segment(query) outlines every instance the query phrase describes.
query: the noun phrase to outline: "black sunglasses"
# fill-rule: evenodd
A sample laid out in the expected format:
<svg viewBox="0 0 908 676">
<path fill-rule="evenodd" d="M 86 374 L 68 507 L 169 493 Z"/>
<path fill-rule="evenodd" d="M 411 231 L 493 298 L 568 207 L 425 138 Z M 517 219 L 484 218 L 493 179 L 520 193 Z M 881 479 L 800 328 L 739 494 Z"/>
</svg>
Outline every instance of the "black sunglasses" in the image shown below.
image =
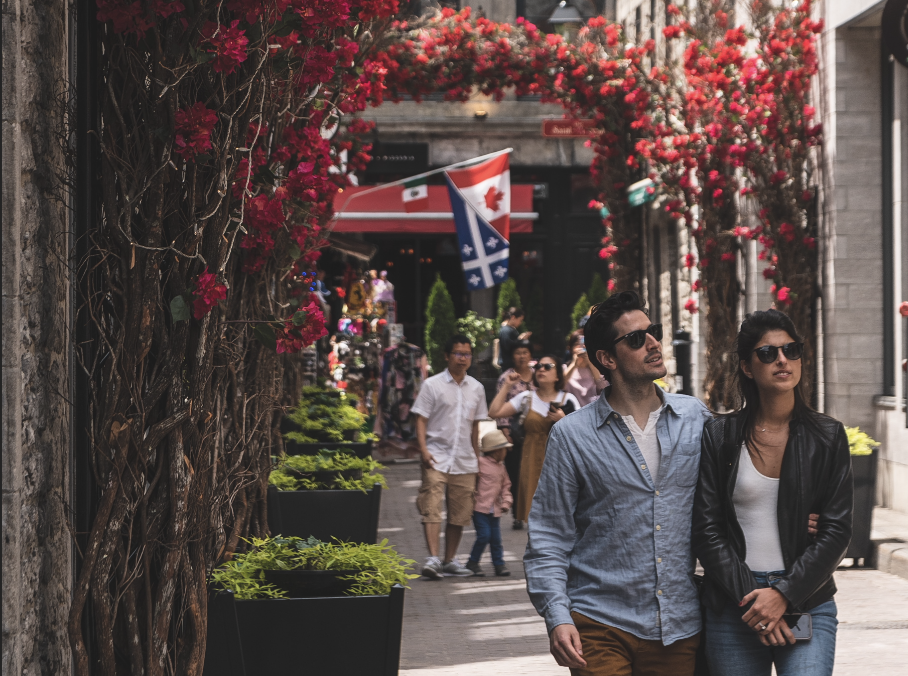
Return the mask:
<svg viewBox="0 0 908 676">
<path fill-rule="evenodd" d="M 634 350 L 640 349 L 646 342 L 646 335 L 652 335 L 656 340 L 661 342 L 663 335 L 663 328 L 662 324 L 652 324 L 646 329 L 636 330 L 616 339 L 611 345 L 614 346 L 621 341 L 626 339 L 630 348 Z"/>
<path fill-rule="evenodd" d="M 552 363 L 537 363 L 534 367 L 535 370 L 542 370 L 547 371 L 556 368 L 556 365 Z"/>
<path fill-rule="evenodd" d="M 765 364 L 770 364 L 777 360 L 779 348 L 786 358 L 793 361 L 800 360 L 802 356 L 804 344 L 799 342 L 790 342 L 780 347 L 769 345 L 757 348 L 753 351 L 761 362 Z"/>
</svg>

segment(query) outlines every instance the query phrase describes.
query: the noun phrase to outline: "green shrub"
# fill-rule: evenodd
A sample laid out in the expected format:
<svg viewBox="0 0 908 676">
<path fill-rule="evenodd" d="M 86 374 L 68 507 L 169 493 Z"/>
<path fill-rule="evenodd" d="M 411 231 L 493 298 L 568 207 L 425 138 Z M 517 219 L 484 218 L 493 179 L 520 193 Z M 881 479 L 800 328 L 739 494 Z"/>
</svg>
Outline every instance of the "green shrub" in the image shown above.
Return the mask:
<svg viewBox="0 0 908 676">
<path fill-rule="evenodd" d="M 858 427 L 845 427 L 851 455 L 856 456 L 870 455 L 875 447 L 879 447 L 879 443 L 860 430 Z"/>
<path fill-rule="evenodd" d="M 583 293 L 577 301 L 571 313 L 571 332 L 577 329 L 580 321 L 587 313 L 591 305 L 589 301 L 586 293 Z"/>
<path fill-rule="evenodd" d="M 594 274 L 592 282 L 586 294 L 590 306 L 598 304 L 606 300 L 610 296 L 607 285 L 603 280 L 599 273 Z"/>
<path fill-rule="evenodd" d="M 444 345 L 457 331 L 457 323 L 453 301 L 444 283 L 438 273 L 429 295 L 425 312 L 426 321 L 425 330 L 425 349 L 432 371 L 437 374 L 442 372 L 446 367 L 446 361 L 444 353 Z"/>
<path fill-rule="evenodd" d="M 385 468 L 371 458 L 359 458 L 342 452 L 323 450 L 317 455 L 305 455 L 283 456 L 277 460 L 269 476 L 269 482 L 279 490 L 285 491 L 306 490 L 323 490 L 328 489 L 369 491 L 376 485 L 387 486 L 384 476 L 376 472 Z M 325 471 L 362 470 L 363 479 L 347 479 L 338 476 L 329 482 L 318 481 L 313 478 L 297 476 L 292 470 L 303 473 Z"/>
<path fill-rule="evenodd" d="M 301 431 L 292 431 L 284 435 L 285 439 L 301 443 L 335 443 L 349 441 L 344 434 L 355 431 L 354 441 L 362 440 L 363 435 L 362 430 L 366 422 L 366 417 L 355 408 L 357 400 L 343 391 L 316 387 L 307 387 L 302 389 L 300 403 L 287 416 L 289 420 L 299 427 Z"/>
<path fill-rule="evenodd" d="M 246 553 L 238 554 L 230 561 L 213 570 L 210 580 L 221 587 L 232 591 L 237 599 L 283 598 L 287 592 L 265 582 L 265 570 L 357 570 L 361 572 L 343 579 L 354 579 L 355 583 L 347 595 L 387 595 L 395 584 L 407 585 L 408 581 L 418 577 L 407 572 L 416 562 L 404 558 L 391 547 L 386 539 L 377 544 L 362 544 L 339 542 L 327 543 L 314 539 L 276 536 L 262 539 L 254 538 L 248 541 L 254 546 Z"/>
<path fill-rule="evenodd" d="M 471 310 L 466 313 L 466 316 L 457 320 L 457 332 L 462 334 L 468 337 L 473 345 L 473 351 L 477 354 L 488 348 L 491 343 L 497 335 L 495 320 L 483 317 Z"/>
<path fill-rule="evenodd" d="M 500 285 L 497 302 L 498 314 L 498 325 L 507 320 L 507 312 L 510 307 L 523 308 L 522 302 L 517 290 L 516 281 L 511 277 Z"/>
</svg>

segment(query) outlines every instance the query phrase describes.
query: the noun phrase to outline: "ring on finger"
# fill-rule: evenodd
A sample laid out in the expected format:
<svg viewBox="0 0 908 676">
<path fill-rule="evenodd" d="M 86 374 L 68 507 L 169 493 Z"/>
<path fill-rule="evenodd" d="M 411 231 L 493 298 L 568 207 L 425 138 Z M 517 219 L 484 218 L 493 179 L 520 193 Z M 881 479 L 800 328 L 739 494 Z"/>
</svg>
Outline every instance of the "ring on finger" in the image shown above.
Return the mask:
<svg viewBox="0 0 908 676">
<path fill-rule="evenodd" d="M 766 624 L 760 623 L 759 626 L 761 630 L 765 631 L 767 628 Z"/>
</svg>

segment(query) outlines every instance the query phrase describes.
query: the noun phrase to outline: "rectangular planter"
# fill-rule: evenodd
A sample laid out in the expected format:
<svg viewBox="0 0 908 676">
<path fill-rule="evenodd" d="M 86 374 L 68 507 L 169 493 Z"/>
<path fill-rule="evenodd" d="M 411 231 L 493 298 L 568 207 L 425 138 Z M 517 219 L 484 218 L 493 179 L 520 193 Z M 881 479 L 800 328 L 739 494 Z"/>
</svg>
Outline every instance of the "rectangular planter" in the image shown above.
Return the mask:
<svg viewBox="0 0 908 676">
<path fill-rule="evenodd" d="M 854 479 L 853 535 L 847 551 L 844 557 L 855 559 L 865 559 L 865 564 L 869 561 L 871 554 L 871 534 L 879 449 L 875 448 L 870 455 L 858 456 L 851 456 Z"/>
<path fill-rule="evenodd" d="M 285 440 L 284 444 L 286 455 L 317 455 L 321 449 L 343 451 L 359 458 L 364 458 L 371 457 L 373 444 L 371 440 L 367 442 L 313 443 L 301 443 Z"/>
<path fill-rule="evenodd" d="M 267 674 L 286 676 L 325 674 L 341 676 L 396 676 L 399 668 L 405 588 L 396 585 L 388 596 L 352 596 L 288 599 L 236 600 L 230 592 L 212 593 L 209 598 L 208 642 L 203 676 L 259 676 Z"/>
<path fill-rule="evenodd" d="M 268 522 L 272 535 L 292 536 L 306 538 L 313 536 L 328 543 L 334 538 L 349 542 L 373 544 L 378 541 L 377 535 L 382 487 L 377 485 L 367 493 L 357 490 L 278 491 L 273 485 L 268 488 Z"/>
</svg>

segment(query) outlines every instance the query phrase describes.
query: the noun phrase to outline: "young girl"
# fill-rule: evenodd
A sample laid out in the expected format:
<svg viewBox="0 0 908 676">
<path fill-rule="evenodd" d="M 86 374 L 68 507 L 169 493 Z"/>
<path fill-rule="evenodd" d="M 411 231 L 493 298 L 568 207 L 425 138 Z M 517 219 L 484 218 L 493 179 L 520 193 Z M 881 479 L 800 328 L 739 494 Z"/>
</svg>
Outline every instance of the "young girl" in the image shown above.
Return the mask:
<svg viewBox="0 0 908 676">
<path fill-rule="evenodd" d="M 473 521 L 477 537 L 466 566 L 476 577 L 485 575 L 478 563 L 487 545 L 490 545 L 492 558 L 496 576 L 509 576 L 510 572 L 506 568 L 504 560 L 500 526 L 500 516 L 509 510 L 513 501 L 510 489 L 511 483 L 503 463 L 505 456 L 512 444 L 508 442 L 503 432 L 497 429 L 484 435 L 480 443 L 479 473 L 475 495 Z"/>
</svg>

